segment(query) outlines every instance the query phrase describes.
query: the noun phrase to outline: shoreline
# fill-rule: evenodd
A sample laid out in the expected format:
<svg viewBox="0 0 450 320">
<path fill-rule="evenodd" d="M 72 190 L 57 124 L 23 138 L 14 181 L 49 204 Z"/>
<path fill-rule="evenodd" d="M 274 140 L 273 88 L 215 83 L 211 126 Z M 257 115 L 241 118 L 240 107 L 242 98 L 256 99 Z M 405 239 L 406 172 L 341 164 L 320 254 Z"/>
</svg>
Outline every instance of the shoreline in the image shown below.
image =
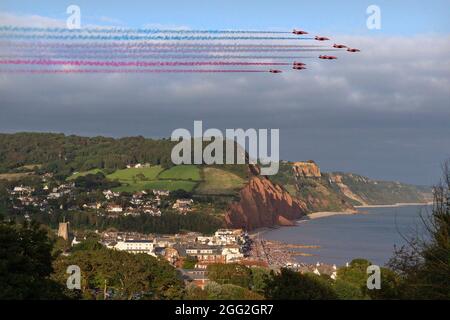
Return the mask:
<svg viewBox="0 0 450 320">
<path fill-rule="evenodd" d="M 419 203 L 400 203 L 384 205 L 369 205 L 353 206 L 356 208 L 392 208 L 397 207 L 412 206 L 431 205 L 434 203 L 432 202 L 423 202 Z"/>
<path fill-rule="evenodd" d="M 298 222 L 302 222 L 310 220 L 314 220 L 338 215 L 350 215 L 359 214 L 360 212 L 356 210 L 349 210 L 345 211 L 325 211 L 315 212 L 311 213 L 304 217 L 296 221 Z"/>
</svg>

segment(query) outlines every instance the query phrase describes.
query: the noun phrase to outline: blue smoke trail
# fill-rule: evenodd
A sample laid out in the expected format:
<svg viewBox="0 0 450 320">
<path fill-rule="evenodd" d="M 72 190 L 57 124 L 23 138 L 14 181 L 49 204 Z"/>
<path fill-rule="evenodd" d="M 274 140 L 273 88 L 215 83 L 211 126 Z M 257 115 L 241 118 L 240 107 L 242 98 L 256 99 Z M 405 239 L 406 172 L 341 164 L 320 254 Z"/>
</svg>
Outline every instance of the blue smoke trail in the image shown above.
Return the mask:
<svg viewBox="0 0 450 320">
<path fill-rule="evenodd" d="M 21 27 L 9 26 L 0 26 L 0 31 L 19 32 L 36 32 L 59 33 L 75 33 L 79 32 L 94 33 L 132 33 L 155 34 L 162 33 L 185 34 L 289 34 L 293 32 L 266 30 L 268 31 L 262 30 L 193 30 L 189 29 L 187 30 L 179 29 L 181 30 L 159 29 L 148 29 L 142 28 L 138 29 L 124 28 L 86 28 L 78 29 L 56 28 Z"/>
<path fill-rule="evenodd" d="M 37 39 L 56 40 L 106 40 L 121 41 L 144 40 L 176 41 L 198 41 L 221 40 L 312 40 L 315 38 L 276 37 L 269 37 L 247 36 L 191 36 L 143 36 L 121 35 L 117 36 L 87 35 L 43 35 L 35 34 L 31 35 L 27 34 L 1 34 L 0 38 L 5 39 L 16 39 L 33 40 Z"/>
</svg>

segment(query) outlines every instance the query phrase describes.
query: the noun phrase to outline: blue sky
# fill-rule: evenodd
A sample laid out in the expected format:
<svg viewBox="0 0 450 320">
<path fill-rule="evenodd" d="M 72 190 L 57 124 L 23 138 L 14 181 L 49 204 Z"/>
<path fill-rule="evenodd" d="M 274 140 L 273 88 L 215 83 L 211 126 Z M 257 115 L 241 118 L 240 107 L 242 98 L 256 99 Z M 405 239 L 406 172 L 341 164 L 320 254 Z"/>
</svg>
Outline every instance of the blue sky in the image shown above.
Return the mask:
<svg viewBox="0 0 450 320">
<path fill-rule="evenodd" d="M 79 5 L 82 11 L 83 24 L 121 24 L 128 27 L 141 27 L 148 24 L 158 24 L 170 26 L 187 26 L 192 28 L 263 29 L 289 29 L 297 27 L 320 33 L 371 35 L 405 35 L 450 33 L 450 23 L 448 17 L 450 10 L 450 1 L 446 0 L 417 1 L 395 0 L 300 1 L 296 0 L 275 1 L 259 0 L 230 0 L 224 1 L 202 0 L 186 1 L 182 0 L 158 1 L 129 0 L 125 1 L 89 0 L 45 0 L 35 1 L 16 0 L 0 2 L 0 11 L 23 15 L 39 15 L 64 20 L 66 16 L 65 9 L 72 4 Z M 382 11 L 382 29 L 378 31 L 369 31 L 366 27 L 366 8 L 372 4 L 378 5 Z"/>
</svg>

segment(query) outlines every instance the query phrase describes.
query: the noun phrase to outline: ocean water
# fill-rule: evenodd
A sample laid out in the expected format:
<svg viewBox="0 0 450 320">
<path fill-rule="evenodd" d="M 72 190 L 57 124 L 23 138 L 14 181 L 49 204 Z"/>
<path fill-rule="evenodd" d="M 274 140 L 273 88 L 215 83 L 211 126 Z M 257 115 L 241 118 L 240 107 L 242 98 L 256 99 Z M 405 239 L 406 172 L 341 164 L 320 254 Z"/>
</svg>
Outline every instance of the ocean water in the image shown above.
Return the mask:
<svg viewBox="0 0 450 320">
<path fill-rule="evenodd" d="M 275 240 L 293 244 L 312 245 L 321 246 L 317 249 L 296 249 L 301 252 L 314 255 L 310 257 L 296 256 L 297 262 L 312 263 L 321 262 L 331 264 L 343 265 L 355 258 L 365 258 L 378 265 L 384 265 L 392 257 L 394 250 L 394 245 L 400 246 L 405 244 L 404 236 L 410 236 L 424 230 L 421 216 L 428 217 L 431 211 L 431 206 L 417 206 L 386 207 L 374 208 L 360 208 L 359 211 L 363 214 L 351 215 L 338 215 L 300 222 L 297 226 L 274 229 L 264 233 L 261 237 L 268 240 Z"/>
</svg>

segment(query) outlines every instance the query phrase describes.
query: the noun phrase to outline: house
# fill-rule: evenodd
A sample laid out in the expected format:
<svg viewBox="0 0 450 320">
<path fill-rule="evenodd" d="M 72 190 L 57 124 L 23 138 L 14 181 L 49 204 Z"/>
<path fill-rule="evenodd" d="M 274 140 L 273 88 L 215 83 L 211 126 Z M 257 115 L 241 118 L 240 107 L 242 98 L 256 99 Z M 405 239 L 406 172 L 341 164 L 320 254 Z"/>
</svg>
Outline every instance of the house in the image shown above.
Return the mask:
<svg viewBox="0 0 450 320">
<path fill-rule="evenodd" d="M 114 213 L 119 213 L 123 212 L 123 208 L 119 205 L 108 205 L 106 210 L 109 212 Z"/>
<path fill-rule="evenodd" d="M 177 210 L 181 213 L 185 213 L 189 211 L 191 211 L 191 205 L 192 205 L 194 201 L 191 199 L 177 199 L 175 203 L 173 204 L 172 208 Z"/>
<path fill-rule="evenodd" d="M 48 194 L 47 199 L 51 200 L 55 200 L 61 198 L 64 194 L 61 192 L 52 192 Z"/>
<path fill-rule="evenodd" d="M 170 191 L 164 190 L 153 190 L 153 194 L 156 196 L 168 196 L 170 195 Z"/>
<path fill-rule="evenodd" d="M 186 281 L 195 285 L 202 289 L 204 289 L 208 282 L 209 282 L 207 270 L 203 269 L 181 269 L 181 272 L 183 277 Z"/>
<path fill-rule="evenodd" d="M 154 252 L 155 248 L 154 242 L 150 240 L 125 240 L 123 241 L 119 241 L 112 247 L 116 250 L 125 251 L 131 253 L 145 253 L 153 256 L 157 256 Z"/>
<path fill-rule="evenodd" d="M 227 245 L 229 246 L 224 246 L 221 253 L 225 258 L 226 263 L 238 262 L 244 258 L 244 254 L 241 251 L 240 246 L 234 245 Z"/>
<path fill-rule="evenodd" d="M 161 213 L 160 209 L 157 208 L 153 206 L 144 206 L 142 207 L 143 213 L 148 214 L 152 216 L 161 216 L 162 213 Z"/>
<path fill-rule="evenodd" d="M 194 247 L 190 247 L 186 249 L 186 254 L 189 256 L 196 257 L 199 262 L 206 263 L 226 263 L 226 257 L 222 255 L 222 253 L 220 247 L 204 246 L 198 246 Z"/>
<path fill-rule="evenodd" d="M 109 200 L 115 197 L 119 197 L 120 195 L 120 193 L 118 192 L 114 192 L 110 190 L 105 190 L 107 191 L 103 191 L 103 196 L 104 194 L 105 198 Z"/>
<path fill-rule="evenodd" d="M 85 209 L 92 209 L 97 210 L 101 208 L 101 203 L 92 203 L 90 204 L 83 204 L 82 208 L 83 207 Z"/>
<path fill-rule="evenodd" d="M 245 235 L 242 229 L 220 229 L 215 232 L 214 236 L 216 240 L 216 243 L 222 245 L 230 245 L 245 242 Z"/>
<path fill-rule="evenodd" d="M 27 195 L 31 194 L 34 190 L 34 189 L 30 187 L 24 186 L 20 185 L 22 186 L 18 186 L 14 187 L 12 192 L 10 193 L 13 195 Z"/>
</svg>

